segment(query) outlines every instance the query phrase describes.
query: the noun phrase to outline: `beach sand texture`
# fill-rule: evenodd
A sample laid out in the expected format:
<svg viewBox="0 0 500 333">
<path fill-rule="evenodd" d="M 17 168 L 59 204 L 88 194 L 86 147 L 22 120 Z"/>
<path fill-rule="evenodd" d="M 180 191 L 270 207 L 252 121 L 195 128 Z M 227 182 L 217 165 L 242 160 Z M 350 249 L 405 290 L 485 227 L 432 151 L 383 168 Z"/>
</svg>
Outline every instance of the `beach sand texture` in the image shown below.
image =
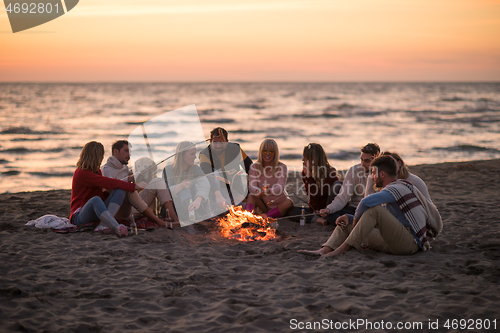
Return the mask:
<svg viewBox="0 0 500 333">
<path fill-rule="evenodd" d="M 411 171 L 426 181 L 431 196 L 443 217 L 444 230 L 434 243 L 432 251 L 409 256 L 398 256 L 366 250 L 352 250 L 338 258 L 312 257 L 297 253 L 297 249 L 316 249 L 329 237 L 334 227 L 315 224 L 301 227 L 296 223 L 280 223 L 280 229 L 285 235 L 281 241 L 242 243 L 221 238 L 213 231 L 201 235 L 203 228 L 197 227 L 198 235 L 183 229 L 143 231 L 137 236 L 121 238 L 111 235 L 95 235 L 91 232 L 61 234 L 24 225 L 30 220 L 46 214 L 69 216 L 70 190 L 0 194 L 0 332 L 230 332 L 291 331 L 291 319 L 303 322 L 329 320 L 336 322 L 362 319 L 381 322 L 422 322 L 423 331 L 428 331 L 428 320 L 439 320 L 440 329 L 432 332 L 447 331 L 443 326 L 447 319 L 497 319 L 497 330 L 500 319 L 500 245 L 499 212 L 500 160 L 412 166 Z M 362 331 L 367 327 L 359 327 L 348 332 Z"/>
</svg>

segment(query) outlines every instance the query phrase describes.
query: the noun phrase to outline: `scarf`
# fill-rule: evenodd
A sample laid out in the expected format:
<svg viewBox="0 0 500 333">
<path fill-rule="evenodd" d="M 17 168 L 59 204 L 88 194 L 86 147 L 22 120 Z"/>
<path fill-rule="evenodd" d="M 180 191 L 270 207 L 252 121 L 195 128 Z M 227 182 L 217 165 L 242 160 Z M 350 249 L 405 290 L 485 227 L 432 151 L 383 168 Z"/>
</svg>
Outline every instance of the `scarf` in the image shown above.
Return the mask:
<svg viewBox="0 0 500 333">
<path fill-rule="evenodd" d="M 423 251 L 431 250 L 430 242 L 433 241 L 442 230 L 443 226 L 441 217 L 435 205 L 429 200 L 415 187 L 410 183 L 401 179 L 399 179 L 383 188 L 392 194 L 409 223 L 413 234 L 420 240 Z"/>
</svg>

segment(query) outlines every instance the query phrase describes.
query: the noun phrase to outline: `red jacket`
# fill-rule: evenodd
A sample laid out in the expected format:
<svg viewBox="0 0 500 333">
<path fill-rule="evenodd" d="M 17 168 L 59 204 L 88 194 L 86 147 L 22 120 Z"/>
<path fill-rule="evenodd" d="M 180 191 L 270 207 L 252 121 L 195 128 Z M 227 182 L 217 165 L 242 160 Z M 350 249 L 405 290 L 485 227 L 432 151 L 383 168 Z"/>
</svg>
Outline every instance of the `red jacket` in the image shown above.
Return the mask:
<svg viewBox="0 0 500 333">
<path fill-rule="evenodd" d="M 71 204 L 71 211 L 70 220 L 75 211 L 79 208 L 83 207 L 88 200 L 95 196 L 99 196 L 104 201 L 106 197 L 103 192 L 103 188 L 110 189 L 114 189 L 119 188 L 131 192 L 135 191 L 135 184 L 115 179 L 102 176 L 100 169 L 98 173 L 94 173 L 90 170 L 84 170 L 77 168 L 74 173 L 72 181 Z"/>
</svg>

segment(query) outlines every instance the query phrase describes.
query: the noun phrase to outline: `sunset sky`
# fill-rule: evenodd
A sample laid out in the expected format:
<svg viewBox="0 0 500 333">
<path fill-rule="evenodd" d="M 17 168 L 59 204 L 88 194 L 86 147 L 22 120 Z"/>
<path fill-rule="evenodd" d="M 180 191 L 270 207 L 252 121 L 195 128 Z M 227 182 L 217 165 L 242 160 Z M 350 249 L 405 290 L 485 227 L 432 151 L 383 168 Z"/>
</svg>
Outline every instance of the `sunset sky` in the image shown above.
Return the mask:
<svg viewBox="0 0 500 333">
<path fill-rule="evenodd" d="M 500 1 L 482 0 L 241 0 L 224 1 L 203 0 L 82 0 L 73 10 L 55 20 L 31 29 L 13 34 L 4 6 L 0 3 L 0 81 L 298 81 L 500 81 Z"/>
</svg>

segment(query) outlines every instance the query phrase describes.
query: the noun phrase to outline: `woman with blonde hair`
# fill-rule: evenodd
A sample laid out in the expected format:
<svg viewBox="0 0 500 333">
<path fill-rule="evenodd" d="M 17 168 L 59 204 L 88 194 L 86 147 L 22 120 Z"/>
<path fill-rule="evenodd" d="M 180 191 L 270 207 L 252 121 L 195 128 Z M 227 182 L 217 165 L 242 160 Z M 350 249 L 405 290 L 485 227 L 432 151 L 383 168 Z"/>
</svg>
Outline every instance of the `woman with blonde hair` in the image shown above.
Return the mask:
<svg viewBox="0 0 500 333">
<path fill-rule="evenodd" d="M 195 212 L 199 219 L 208 214 L 206 204 L 210 190 L 210 184 L 201 168 L 195 164 L 196 156 L 196 148 L 195 144 L 189 141 L 183 141 L 177 145 L 173 162 L 164 168 L 164 176 L 167 181 L 170 192 L 174 201 L 179 219 L 182 221 L 193 220 L 189 216 L 189 212 Z"/>
<path fill-rule="evenodd" d="M 95 141 L 90 141 L 84 146 L 80 154 L 72 180 L 71 205 L 71 211 L 70 220 L 72 224 L 79 225 L 101 222 L 97 227 L 96 231 L 109 229 L 120 236 L 127 235 L 127 228 L 115 220 L 114 216 L 118 211 L 125 197 L 125 191 L 133 192 L 137 189 L 143 189 L 137 185 L 120 180 L 102 176 L 100 166 L 104 157 L 104 148 L 102 144 Z M 107 193 L 103 189 L 115 190 L 106 198 Z"/>
<path fill-rule="evenodd" d="M 287 171 L 287 166 L 279 161 L 279 150 L 276 141 L 272 139 L 265 139 L 260 145 L 257 162 L 251 165 L 249 173 L 249 194 L 246 206 L 246 210 L 253 212 L 256 206 L 263 212 L 262 216 L 265 218 L 269 217 L 274 218 L 281 217 L 293 206 L 293 202 L 288 196 L 286 191 Z"/>
</svg>

